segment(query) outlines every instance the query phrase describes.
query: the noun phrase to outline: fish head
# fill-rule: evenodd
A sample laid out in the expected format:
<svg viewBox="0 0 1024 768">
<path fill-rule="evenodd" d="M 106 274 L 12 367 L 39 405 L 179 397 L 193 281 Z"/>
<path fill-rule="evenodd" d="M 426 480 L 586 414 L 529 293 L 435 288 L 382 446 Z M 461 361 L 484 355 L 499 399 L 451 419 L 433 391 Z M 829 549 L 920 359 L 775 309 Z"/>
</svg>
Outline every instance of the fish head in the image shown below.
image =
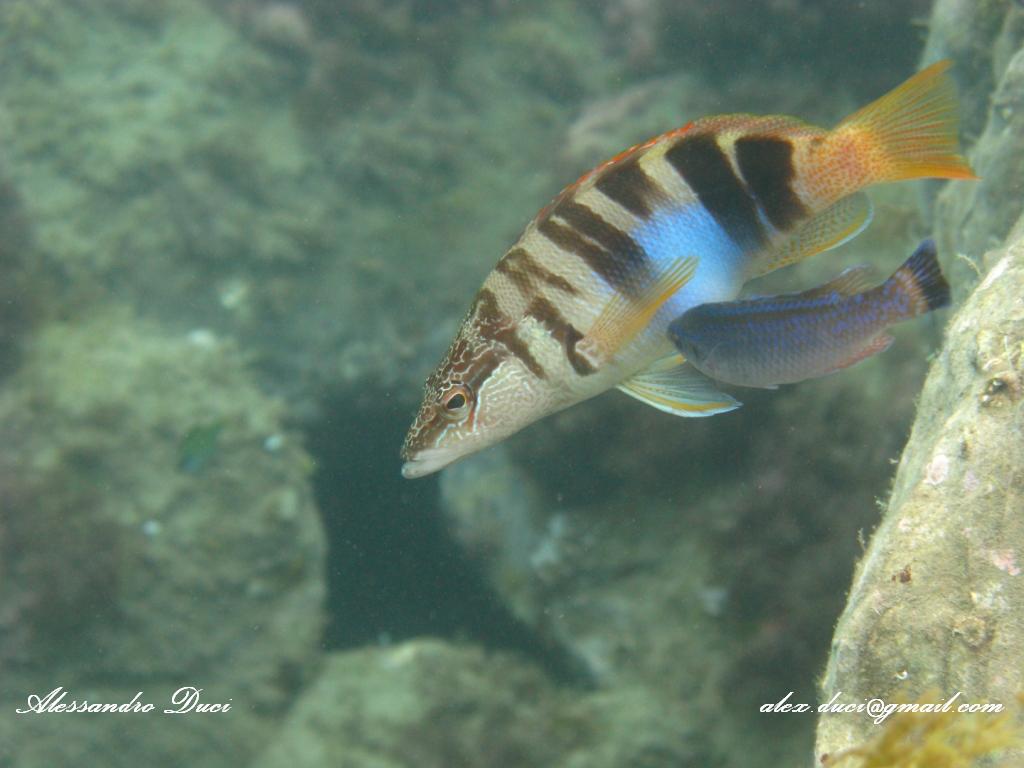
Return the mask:
<svg viewBox="0 0 1024 768">
<path fill-rule="evenodd" d="M 667 332 L 669 338 L 677 349 L 687 361 L 695 362 L 701 359 L 699 344 L 699 335 L 692 318 L 692 309 L 669 324 Z"/>
<path fill-rule="evenodd" d="M 401 455 L 404 460 L 402 475 L 407 478 L 418 478 L 435 472 L 455 461 L 497 443 L 558 408 L 558 389 L 555 383 L 538 379 L 523 359 L 501 345 L 481 337 L 477 326 L 467 321 L 442 362 L 427 380 L 422 404 L 403 444 Z"/>
<path fill-rule="evenodd" d="M 702 307 L 699 306 L 685 313 L 670 324 L 667 333 L 672 343 L 687 362 L 706 375 L 719 380 L 728 381 L 728 377 L 722 378 L 722 354 L 725 350 L 720 339 L 710 337 L 705 328 L 706 320 Z"/>
</svg>

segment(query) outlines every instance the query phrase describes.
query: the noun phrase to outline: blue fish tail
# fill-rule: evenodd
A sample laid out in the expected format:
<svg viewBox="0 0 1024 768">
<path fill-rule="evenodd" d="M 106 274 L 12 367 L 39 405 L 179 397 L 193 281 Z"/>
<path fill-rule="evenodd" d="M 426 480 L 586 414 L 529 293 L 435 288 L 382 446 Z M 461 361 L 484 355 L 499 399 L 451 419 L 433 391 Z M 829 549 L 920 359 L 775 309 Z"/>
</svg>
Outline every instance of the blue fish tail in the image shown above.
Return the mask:
<svg viewBox="0 0 1024 768">
<path fill-rule="evenodd" d="M 934 240 L 926 238 L 904 263 L 882 286 L 884 292 L 897 298 L 898 312 L 902 319 L 913 317 L 948 306 L 951 302 L 950 287 L 941 270 Z"/>
</svg>

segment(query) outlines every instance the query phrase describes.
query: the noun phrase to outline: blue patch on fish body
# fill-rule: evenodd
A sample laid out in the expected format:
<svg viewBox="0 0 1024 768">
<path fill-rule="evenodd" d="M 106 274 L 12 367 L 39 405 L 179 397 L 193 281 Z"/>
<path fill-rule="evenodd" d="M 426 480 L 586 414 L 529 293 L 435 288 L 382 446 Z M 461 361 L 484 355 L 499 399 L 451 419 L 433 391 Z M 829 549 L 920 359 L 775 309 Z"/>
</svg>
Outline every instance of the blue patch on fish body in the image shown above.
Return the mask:
<svg viewBox="0 0 1024 768">
<path fill-rule="evenodd" d="M 696 272 L 691 280 L 666 302 L 658 317 L 665 321 L 652 323 L 662 332 L 670 319 L 699 304 L 722 301 L 736 297 L 741 287 L 743 278 L 744 250 L 737 244 L 700 203 L 694 201 L 683 205 L 663 208 L 630 233 L 633 238 L 660 268 L 683 256 L 692 255 L 699 259 Z"/>
</svg>

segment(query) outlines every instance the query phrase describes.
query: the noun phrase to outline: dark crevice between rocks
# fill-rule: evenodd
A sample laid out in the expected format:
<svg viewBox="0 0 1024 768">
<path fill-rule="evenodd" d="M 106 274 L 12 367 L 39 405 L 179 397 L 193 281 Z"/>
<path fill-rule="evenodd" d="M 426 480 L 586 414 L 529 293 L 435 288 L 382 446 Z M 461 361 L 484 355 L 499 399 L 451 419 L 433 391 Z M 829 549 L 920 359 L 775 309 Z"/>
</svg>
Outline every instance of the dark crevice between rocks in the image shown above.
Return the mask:
<svg viewBox="0 0 1024 768">
<path fill-rule="evenodd" d="M 515 617 L 490 585 L 481 567 L 464 553 L 447 530 L 439 504 L 437 477 L 406 481 L 400 474 L 399 447 L 412 414 L 391 402 L 356 402 L 358 395 L 337 392 L 323 401 L 322 418 L 307 428 L 308 446 L 318 465 L 312 479 L 328 542 L 327 574 L 328 594 L 325 645 L 334 650 L 399 641 L 426 635 L 478 643 L 487 648 L 514 652 L 533 660 L 559 682 L 581 685 L 589 683 L 576 660 Z"/>
</svg>

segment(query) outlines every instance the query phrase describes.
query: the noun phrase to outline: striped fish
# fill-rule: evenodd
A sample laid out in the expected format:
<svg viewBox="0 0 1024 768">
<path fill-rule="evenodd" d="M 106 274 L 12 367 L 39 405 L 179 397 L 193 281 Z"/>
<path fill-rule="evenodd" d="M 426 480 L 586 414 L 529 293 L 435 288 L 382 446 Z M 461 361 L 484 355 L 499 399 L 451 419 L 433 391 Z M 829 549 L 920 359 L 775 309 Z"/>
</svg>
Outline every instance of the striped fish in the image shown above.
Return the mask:
<svg viewBox="0 0 1024 768">
<path fill-rule="evenodd" d="M 827 284 L 804 292 L 698 305 L 668 325 L 668 336 L 690 364 L 716 380 L 742 386 L 770 388 L 822 376 L 854 364 L 888 348 L 894 339 L 885 330 L 891 325 L 949 305 L 950 288 L 941 271 L 933 240 L 925 240 L 896 272 L 880 286 L 867 287 L 868 267 L 852 267 Z"/>
<path fill-rule="evenodd" d="M 789 117 L 734 115 L 705 118 L 631 148 L 581 177 L 538 214 L 485 280 L 444 360 L 427 380 L 424 400 L 402 448 L 404 477 L 421 477 L 510 435 L 542 417 L 615 387 L 661 410 L 684 416 L 709 416 L 736 408 L 740 404 L 680 357 L 666 333 L 670 322 L 698 304 L 733 300 L 747 280 L 845 243 L 866 227 L 873 213 L 863 189 L 875 183 L 918 178 L 972 179 L 976 176 L 956 151 L 957 109 L 947 61 L 931 66 L 828 131 Z"/>
</svg>

